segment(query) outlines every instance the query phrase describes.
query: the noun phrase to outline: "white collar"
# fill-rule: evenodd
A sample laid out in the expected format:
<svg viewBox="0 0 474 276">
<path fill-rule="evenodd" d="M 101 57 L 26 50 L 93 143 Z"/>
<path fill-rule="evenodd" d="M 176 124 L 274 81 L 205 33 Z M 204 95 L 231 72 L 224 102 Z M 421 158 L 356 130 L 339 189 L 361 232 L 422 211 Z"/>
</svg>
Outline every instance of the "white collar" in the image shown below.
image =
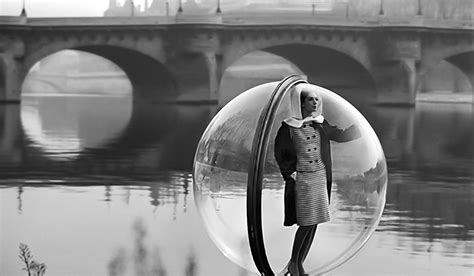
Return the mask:
<svg viewBox="0 0 474 276">
<path fill-rule="evenodd" d="M 314 121 L 315 122 L 319 123 L 323 123 L 324 119 L 325 118 L 321 115 L 320 115 L 313 117 L 314 116 L 309 116 L 303 119 L 298 119 L 293 117 L 291 118 L 285 119 L 284 122 L 290 126 L 297 128 L 299 128 L 306 122 Z"/>
</svg>

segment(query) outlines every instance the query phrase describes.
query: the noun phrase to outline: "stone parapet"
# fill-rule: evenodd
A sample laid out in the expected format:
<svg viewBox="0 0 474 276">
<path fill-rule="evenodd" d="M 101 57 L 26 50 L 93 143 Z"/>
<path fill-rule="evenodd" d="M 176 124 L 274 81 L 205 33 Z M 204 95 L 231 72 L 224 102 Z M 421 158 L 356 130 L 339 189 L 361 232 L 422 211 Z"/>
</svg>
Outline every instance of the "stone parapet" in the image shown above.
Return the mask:
<svg viewBox="0 0 474 276">
<path fill-rule="evenodd" d="M 252 13 L 248 14 L 244 13 L 200 14 L 184 14 L 173 16 L 129 16 L 107 17 L 67 17 L 49 18 L 43 17 L 39 18 L 22 16 L 0 16 L 0 25 L 53 26 L 61 27 L 68 26 L 109 26 L 132 25 L 159 25 L 182 24 L 213 24 L 236 25 L 289 25 L 328 26 L 369 27 L 394 27 L 450 29 L 457 29 L 474 30 L 474 22 L 471 20 L 461 20 L 447 19 L 443 20 L 413 16 L 409 17 L 393 17 L 375 16 L 351 17 L 320 15 L 313 15 L 309 13 Z"/>
</svg>

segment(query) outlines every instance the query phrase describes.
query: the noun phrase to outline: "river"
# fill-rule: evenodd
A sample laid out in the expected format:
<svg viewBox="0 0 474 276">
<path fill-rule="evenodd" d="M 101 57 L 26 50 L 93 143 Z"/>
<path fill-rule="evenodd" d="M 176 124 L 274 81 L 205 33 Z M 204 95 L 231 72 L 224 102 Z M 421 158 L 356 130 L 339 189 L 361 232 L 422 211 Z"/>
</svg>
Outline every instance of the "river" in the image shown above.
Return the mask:
<svg viewBox="0 0 474 276">
<path fill-rule="evenodd" d="M 46 275 L 251 275 L 225 258 L 206 234 L 193 200 L 192 162 L 196 145 L 204 129 L 220 107 L 212 105 L 162 105 L 134 106 L 128 96 L 114 97 L 109 95 L 93 95 L 33 94 L 23 97 L 21 105 L 0 105 L 0 112 L 0 179 L 0 275 L 27 275 L 18 256 L 20 242 L 28 245 L 36 261 L 47 265 Z M 474 150 L 472 104 L 418 102 L 416 107 L 358 106 L 379 136 L 387 159 L 389 175 L 386 207 L 378 228 L 366 246 L 350 261 L 328 274 L 330 275 L 472 275 L 474 269 L 473 162 Z"/>
</svg>

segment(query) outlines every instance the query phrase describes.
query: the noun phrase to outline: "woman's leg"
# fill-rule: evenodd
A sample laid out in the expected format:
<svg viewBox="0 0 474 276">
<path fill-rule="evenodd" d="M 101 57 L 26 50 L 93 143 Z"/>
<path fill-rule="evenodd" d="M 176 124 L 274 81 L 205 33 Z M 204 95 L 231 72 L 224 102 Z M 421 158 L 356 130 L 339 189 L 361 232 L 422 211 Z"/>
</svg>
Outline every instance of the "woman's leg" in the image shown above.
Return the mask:
<svg viewBox="0 0 474 276">
<path fill-rule="evenodd" d="M 298 261 L 299 267 L 299 271 L 302 275 L 304 272 L 304 270 L 302 265 L 304 262 L 309 252 L 311 247 L 314 240 L 315 234 L 316 234 L 317 224 L 315 225 L 309 227 L 311 227 L 310 231 L 306 237 L 306 238 L 303 243 L 302 251 L 300 255 L 300 259 L 302 259 Z"/>
<path fill-rule="evenodd" d="M 313 243 L 317 228 L 317 224 L 315 225 L 313 225 L 311 231 L 310 235 L 308 235 L 308 239 L 309 240 L 305 241 L 305 245 L 302 257 L 302 262 L 304 262 L 308 254 Z"/>
<path fill-rule="evenodd" d="M 311 234 L 313 226 L 299 226 L 295 234 L 295 237 L 292 250 L 291 258 L 288 267 L 289 272 L 293 275 L 299 275 L 299 267 L 302 267 L 301 260 L 302 262 L 302 255 L 304 251 L 305 245 L 305 241 L 307 241 L 309 235 Z"/>
</svg>

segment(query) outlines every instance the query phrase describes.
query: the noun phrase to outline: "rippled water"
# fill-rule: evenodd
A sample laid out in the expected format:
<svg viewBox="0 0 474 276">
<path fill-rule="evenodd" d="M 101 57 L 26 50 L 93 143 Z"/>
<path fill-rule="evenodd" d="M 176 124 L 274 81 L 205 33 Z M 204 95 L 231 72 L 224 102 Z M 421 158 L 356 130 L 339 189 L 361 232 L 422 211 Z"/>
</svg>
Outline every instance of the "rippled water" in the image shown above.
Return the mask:
<svg viewBox="0 0 474 276">
<path fill-rule="evenodd" d="M 205 127 L 217 110 L 217 106 L 163 105 L 133 106 L 128 98 L 98 97 L 64 97 L 50 96 L 25 96 L 21 105 L 0 105 L 0 245 L 0 275 L 26 275 L 18 255 L 19 242 L 29 245 L 36 261 L 47 264 L 46 275 L 147 275 L 165 272 L 169 275 L 184 275 L 194 271 L 195 275 L 245 275 L 249 274 L 226 259 L 216 248 L 205 232 L 193 203 L 191 170 L 195 147 Z M 474 269 L 473 258 L 474 216 L 472 167 L 474 154 L 472 105 L 421 103 L 414 108 L 361 106 L 361 111 L 373 126 L 381 141 L 388 161 L 389 179 L 386 208 L 379 227 L 373 237 L 357 256 L 330 274 L 337 275 L 471 275 Z"/>
</svg>

